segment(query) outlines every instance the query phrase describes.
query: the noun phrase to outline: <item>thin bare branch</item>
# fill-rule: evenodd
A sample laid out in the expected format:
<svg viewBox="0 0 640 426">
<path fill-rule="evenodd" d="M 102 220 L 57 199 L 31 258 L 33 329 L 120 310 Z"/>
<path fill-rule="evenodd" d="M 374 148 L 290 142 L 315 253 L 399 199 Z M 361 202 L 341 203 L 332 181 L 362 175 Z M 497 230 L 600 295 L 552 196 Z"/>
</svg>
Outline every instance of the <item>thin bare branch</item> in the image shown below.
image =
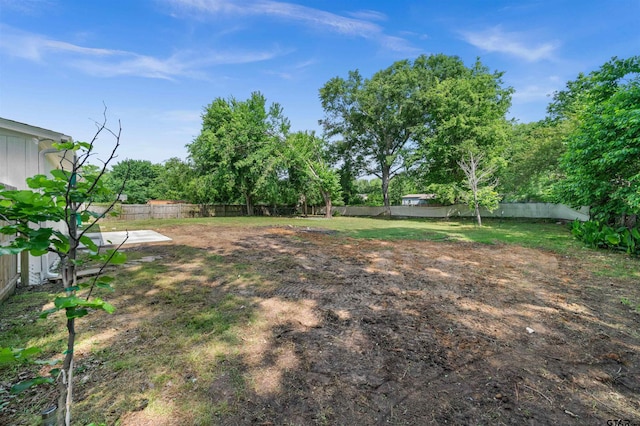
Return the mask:
<svg viewBox="0 0 640 426">
<path fill-rule="evenodd" d="M 89 300 L 90 297 L 96 285 L 98 279 L 102 274 L 104 270 L 108 265 L 111 260 L 115 255 L 116 253 L 120 251 L 121 247 L 125 244 L 129 237 L 128 231 L 126 231 L 125 239 L 115 248 L 111 254 L 103 263 L 100 268 L 98 273 L 95 276 L 91 285 L 88 293 L 85 300 Z"/>
</svg>

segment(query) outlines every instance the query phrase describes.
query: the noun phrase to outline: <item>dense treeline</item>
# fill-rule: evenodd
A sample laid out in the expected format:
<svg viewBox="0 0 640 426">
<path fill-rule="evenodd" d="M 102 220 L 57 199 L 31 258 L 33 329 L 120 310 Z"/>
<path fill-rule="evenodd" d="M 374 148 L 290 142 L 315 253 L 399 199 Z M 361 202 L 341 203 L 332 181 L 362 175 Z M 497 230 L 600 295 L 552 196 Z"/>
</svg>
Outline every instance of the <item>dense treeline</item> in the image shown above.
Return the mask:
<svg viewBox="0 0 640 426">
<path fill-rule="evenodd" d="M 479 61 L 468 67 L 458 57 L 439 54 L 397 62 L 367 78 L 355 70 L 342 77 L 331 78 L 318 92 L 325 115 L 319 119 L 324 134 L 290 131 L 290 124 L 280 104 L 270 103 L 257 91 L 245 100 L 217 98 L 203 110 L 201 134 L 187 145 L 189 157 L 184 161 L 175 157 L 160 165 L 141 160 L 126 160 L 114 166 L 107 179 L 114 190 L 124 184 L 127 202 L 142 203 L 150 199 L 169 199 L 200 203 L 245 203 L 250 212 L 255 204 L 282 205 L 306 204 L 326 205 L 345 204 L 396 205 L 405 193 L 433 193 L 441 203 L 465 201 L 490 207 L 498 201 L 539 201 L 591 206 L 595 219 L 610 226 L 623 223 L 632 229 L 640 208 L 640 57 L 613 59 L 594 72 L 581 74 L 553 96 L 546 119 L 528 124 L 506 119 L 513 89 L 502 84 L 502 72 L 492 72 Z"/>
</svg>

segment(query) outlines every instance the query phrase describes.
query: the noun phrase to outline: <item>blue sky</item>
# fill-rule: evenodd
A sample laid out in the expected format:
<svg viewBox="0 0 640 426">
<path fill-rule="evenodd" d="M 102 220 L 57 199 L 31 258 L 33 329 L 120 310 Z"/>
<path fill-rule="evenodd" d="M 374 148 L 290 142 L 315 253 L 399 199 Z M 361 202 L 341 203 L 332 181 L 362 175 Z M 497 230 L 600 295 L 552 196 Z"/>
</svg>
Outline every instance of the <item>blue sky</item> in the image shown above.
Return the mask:
<svg viewBox="0 0 640 426">
<path fill-rule="evenodd" d="M 543 119 L 550 95 L 582 72 L 591 72 L 613 56 L 626 57 L 640 54 L 640 0 L 570 0 L 469 1 L 401 0 L 359 1 L 317 0 L 313 1 L 231 0 L 0 0 L 0 116 L 67 134 L 80 141 L 92 138 L 95 120 L 101 120 L 105 104 L 110 126 L 122 123 L 122 144 L 118 159 L 144 159 L 159 163 L 171 157 L 187 158 L 186 146 L 199 132 L 201 111 L 217 97 L 246 99 L 252 91 L 261 91 L 269 102 L 280 102 L 294 130 L 319 130 L 317 122 L 323 115 L 317 92 L 332 76 L 346 77 L 349 70 L 359 69 L 366 78 L 397 60 L 438 53 L 458 56 L 470 66 L 477 57 L 492 70 L 505 71 L 504 82 L 515 89 L 510 116 L 524 122 Z"/>
</svg>

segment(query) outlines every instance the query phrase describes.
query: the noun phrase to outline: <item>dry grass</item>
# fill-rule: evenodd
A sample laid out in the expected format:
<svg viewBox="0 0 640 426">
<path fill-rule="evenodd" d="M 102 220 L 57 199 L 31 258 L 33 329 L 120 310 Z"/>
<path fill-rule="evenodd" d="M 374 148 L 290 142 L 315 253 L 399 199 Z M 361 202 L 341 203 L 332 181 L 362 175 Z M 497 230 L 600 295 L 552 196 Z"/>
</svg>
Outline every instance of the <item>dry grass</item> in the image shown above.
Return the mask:
<svg viewBox="0 0 640 426">
<path fill-rule="evenodd" d="M 102 295 L 117 307 L 116 314 L 95 313 L 78 321 L 77 367 L 74 418 L 77 424 L 100 423 L 126 425 L 297 424 L 375 424 L 381 422 L 410 425 L 412 421 L 490 423 L 562 421 L 567 424 L 583 424 L 618 416 L 640 416 L 638 401 L 638 314 L 619 302 L 622 297 L 640 303 L 640 289 L 633 285 L 635 271 L 612 278 L 585 269 L 590 263 L 564 254 L 515 247 L 446 242 L 362 240 L 285 228 L 214 227 L 205 224 L 169 226 L 161 230 L 175 239 L 173 244 L 129 249 L 129 258 L 154 260 L 129 264 L 117 272 L 116 293 Z M 62 319 L 55 316 L 46 322 L 35 320 L 53 289 L 49 287 L 19 294 L 1 307 L 0 338 L 13 346 L 43 345 L 47 357 L 62 352 Z M 10 404 L 0 416 L 0 424 L 28 425 L 37 422 L 38 412 L 53 400 L 52 390 L 42 387 L 15 398 L 0 394 Z M 26 366 L 0 372 L 0 384 L 5 391 L 18 375 L 35 374 L 34 368 Z M 534 339 L 522 330 L 535 328 Z M 604 254 L 602 261 L 616 263 Z"/>
</svg>

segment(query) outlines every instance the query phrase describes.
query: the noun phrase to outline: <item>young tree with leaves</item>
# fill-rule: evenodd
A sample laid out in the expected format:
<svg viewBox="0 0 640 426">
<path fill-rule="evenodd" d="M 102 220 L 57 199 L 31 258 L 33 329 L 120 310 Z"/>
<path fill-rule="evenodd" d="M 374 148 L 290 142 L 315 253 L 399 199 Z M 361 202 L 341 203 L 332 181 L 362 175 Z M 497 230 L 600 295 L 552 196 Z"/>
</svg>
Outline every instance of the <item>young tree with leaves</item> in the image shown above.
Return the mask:
<svg viewBox="0 0 640 426">
<path fill-rule="evenodd" d="M 465 185 L 468 190 L 464 195 L 470 207 L 474 209 L 475 214 L 478 226 L 482 226 L 482 222 L 480 208 L 483 207 L 491 211 L 495 210 L 498 206 L 499 200 L 499 195 L 495 190 L 497 183 L 494 176 L 497 168 L 496 164 L 483 164 L 484 156 L 480 153 L 476 153 L 469 151 L 467 155 L 461 159 L 458 163 L 466 178 Z"/>
<path fill-rule="evenodd" d="M 100 253 L 99 247 L 85 234 L 102 216 L 91 211 L 91 206 L 95 199 L 112 194 L 103 184 L 102 179 L 120 144 L 120 130 L 114 132 L 106 128 L 106 117 L 91 142 L 66 142 L 54 144 L 63 154 L 59 169 L 51 172 L 52 176 L 39 175 L 26 179 L 30 190 L 0 190 L 0 219 L 10 224 L 0 227 L 0 233 L 16 236 L 9 245 L 0 248 L 0 255 L 15 254 L 27 251 L 34 257 L 56 252 L 60 259 L 60 274 L 65 295 L 54 298 L 54 307 L 43 312 L 42 316 L 46 317 L 58 311 L 64 311 L 66 317 L 67 343 L 62 367 L 54 369 L 50 378 L 39 377 L 16 385 L 13 390 L 20 391 L 36 384 L 58 382 L 57 424 L 70 426 L 73 389 L 74 351 L 76 338 L 75 319 L 85 316 L 92 310 L 101 310 L 112 313 L 115 307 L 93 295 L 96 288 L 111 289 L 112 278 L 101 274 L 108 263 L 116 264 L 124 262 L 126 257 L 115 249 Z M 101 167 L 89 167 L 88 160 L 94 153 L 94 145 L 101 133 L 109 133 L 115 138 L 114 149 Z M 89 259 L 103 263 L 99 273 L 89 283 L 78 280 L 77 269 L 85 260 L 80 257 L 81 243 L 89 250 Z M 29 347 L 23 351 L 10 348 L 0 348 L 0 361 L 6 362 L 10 358 L 19 359 L 38 351 Z M 63 230 L 46 225 L 50 223 L 64 224 Z"/>
</svg>

